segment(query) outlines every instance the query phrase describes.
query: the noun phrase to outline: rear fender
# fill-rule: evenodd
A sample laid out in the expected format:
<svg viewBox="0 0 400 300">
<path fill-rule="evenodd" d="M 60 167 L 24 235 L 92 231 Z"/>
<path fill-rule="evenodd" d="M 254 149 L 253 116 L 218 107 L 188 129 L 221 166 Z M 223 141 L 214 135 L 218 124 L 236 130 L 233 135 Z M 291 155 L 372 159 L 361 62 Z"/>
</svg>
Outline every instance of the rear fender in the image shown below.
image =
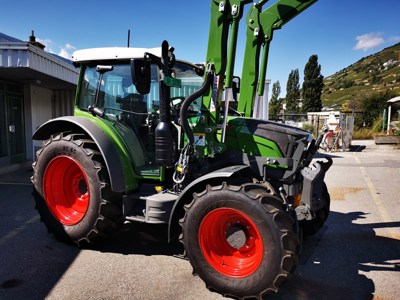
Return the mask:
<svg viewBox="0 0 400 300">
<path fill-rule="evenodd" d="M 178 199 L 175 203 L 172 209 L 169 222 L 168 235 L 168 242 L 175 236 L 179 223 L 179 219 L 183 217 L 184 211 L 183 206 L 190 203 L 193 199 L 193 193 L 199 193 L 205 189 L 208 184 L 216 185 L 221 184 L 231 178 L 236 174 L 240 174 L 241 178 L 251 178 L 252 176 L 251 170 L 249 166 L 245 165 L 234 165 L 211 172 L 198 178 L 192 182 L 183 190 Z"/>
<path fill-rule="evenodd" d="M 50 120 L 38 128 L 31 138 L 34 140 L 46 140 L 52 135 L 61 132 L 75 131 L 76 132 L 83 132 L 89 135 L 96 144 L 100 151 L 104 159 L 109 176 L 112 190 L 115 192 L 123 192 L 126 190 L 125 185 L 125 179 L 121 160 L 119 154 L 112 141 L 100 127 L 93 122 L 85 118 L 81 117 L 66 116 Z"/>
</svg>

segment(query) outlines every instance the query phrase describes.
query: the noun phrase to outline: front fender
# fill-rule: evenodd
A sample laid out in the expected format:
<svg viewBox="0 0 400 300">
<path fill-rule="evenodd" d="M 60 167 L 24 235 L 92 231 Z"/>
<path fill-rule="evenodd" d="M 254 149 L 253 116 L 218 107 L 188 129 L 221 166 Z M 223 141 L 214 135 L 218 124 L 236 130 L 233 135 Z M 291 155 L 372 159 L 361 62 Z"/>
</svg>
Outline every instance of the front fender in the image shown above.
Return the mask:
<svg viewBox="0 0 400 300">
<path fill-rule="evenodd" d="M 249 166 L 245 165 L 235 165 L 220 169 L 204 175 L 198 178 L 189 184 L 181 193 L 178 199 L 173 206 L 169 221 L 168 236 L 168 241 L 170 241 L 176 229 L 179 220 L 182 216 L 183 210 L 183 205 L 190 203 L 193 199 L 193 193 L 198 193 L 204 190 L 207 184 L 222 184 L 222 182 L 232 177 L 236 174 L 241 173 L 241 175 L 250 175 L 251 171 Z"/>
<path fill-rule="evenodd" d="M 72 131 L 79 132 L 83 132 L 89 135 L 96 144 L 100 151 L 104 159 L 110 180 L 111 187 L 114 192 L 125 192 L 125 179 L 121 160 L 117 150 L 112 141 L 102 129 L 95 123 L 84 117 L 66 116 L 53 119 L 41 125 L 32 136 L 32 140 L 46 140 L 52 135 L 61 132 Z"/>
</svg>

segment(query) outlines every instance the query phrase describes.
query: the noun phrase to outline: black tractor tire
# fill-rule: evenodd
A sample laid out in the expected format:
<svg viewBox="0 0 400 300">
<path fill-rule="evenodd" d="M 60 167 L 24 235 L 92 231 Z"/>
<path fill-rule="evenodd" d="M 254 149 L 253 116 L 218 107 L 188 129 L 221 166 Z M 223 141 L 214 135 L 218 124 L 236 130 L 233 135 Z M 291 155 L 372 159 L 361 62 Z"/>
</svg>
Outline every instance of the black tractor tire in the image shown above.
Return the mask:
<svg viewBox="0 0 400 300">
<path fill-rule="evenodd" d="M 186 214 L 180 221 L 182 232 L 180 239 L 184 245 L 185 253 L 193 268 L 195 274 L 199 275 L 211 291 L 217 291 L 223 295 L 238 298 L 256 298 L 261 299 L 264 295 L 277 292 L 278 288 L 294 271 L 298 263 L 297 251 L 299 247 L 299 236 L 297 232 L 297 220 L 291 212 L 287 210 L 281 198 L 276 195 L 270 188 L 257 184 L 246 184 L 239 186 L 224 184 L 213 187 L 209 186 L 199 194 L 194 194 L 194 200 L 189 204 L 185 206 Z"/>
<path fill-rule="evenodd" d="M 43 143 L 43 147 L 36 153 L 37 158 L 33 165 L 33 173 L 32 182 L 34 186 L 33 194 L 36 204 L 36 208 L 48 230 L 59 240 L 67 242 L 74 242 L 80 246 L 95 242 L 98 238 L 108 236 L 118 230 L 123 225 L 122 208 L 122 195 L 111 191 L 107 169 L 105 168 L 102 156 L 94 141 L 83 134 L 60 133 L 53 136 Z"/>
<path fill-rule="evenodd" d="M 316 216 L 314 219 L 310 220 L 303 220 L 299 221 L 299 224 L 302 230 L 303 234 L 303 236 L 310 236 L 315 234 L 323 227 L 325 223 L 328 218 L 330 210 L 330 196 L 326 185 L 324 181 L 323 184 L 323 190 L 321 198 L 322 203 L 322 207 L 319 209 L 315 211 Z"/>
</svg>

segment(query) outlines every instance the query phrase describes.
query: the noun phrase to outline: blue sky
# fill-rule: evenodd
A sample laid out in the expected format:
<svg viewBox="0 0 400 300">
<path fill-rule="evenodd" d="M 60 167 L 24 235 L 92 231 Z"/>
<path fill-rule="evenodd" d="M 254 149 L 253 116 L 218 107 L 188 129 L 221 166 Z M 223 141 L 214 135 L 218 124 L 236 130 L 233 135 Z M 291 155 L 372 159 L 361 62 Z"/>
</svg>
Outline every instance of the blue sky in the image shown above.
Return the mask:
<svg viewBox="0 0 400 300">
<path fill-rule="evenodd" d="M 206 54 L 210 13 L 210 0 L 185 1 L 181 0 L 164 0 L 96 1 L 92 0 L 80 1 L 72 0 L 59 4 L 53 1 L 35 0 L 37 1 L 19 0 L 14 7 L 2 8 L 0 23 L 0 32 L 27 41 L 32 29 L 38 39 L 47 46 L 45 50 L 68 57 L 77 49 L 112 46 L 127 46 L 127 30 L 131 29 L 131 47 L 158 47 L 165 38 L 176 49 L 175 53 L 178 58 L 194 62 L 204 62 Z M 287 78 L 291 70 L 298 69 L 302 80 L 304 67 L 311 55 L 317 54 L 322 68 L 322 74 L 326 77 L 362 58 L 394 44 L 400 42 L 400 0 L 320 0 L 276 32 L 270 50 L 267 78 L 273 82 L 280 81 L 284 96 Z M 243 56 L 244 34 L 244 25 L 239 34 L 237 58 L 235 73 L 240 76 Z M 264 7 L 276 2 L 271 0 Z M 247 17 L 244 13 L 242 25 Z"/>
</svg>

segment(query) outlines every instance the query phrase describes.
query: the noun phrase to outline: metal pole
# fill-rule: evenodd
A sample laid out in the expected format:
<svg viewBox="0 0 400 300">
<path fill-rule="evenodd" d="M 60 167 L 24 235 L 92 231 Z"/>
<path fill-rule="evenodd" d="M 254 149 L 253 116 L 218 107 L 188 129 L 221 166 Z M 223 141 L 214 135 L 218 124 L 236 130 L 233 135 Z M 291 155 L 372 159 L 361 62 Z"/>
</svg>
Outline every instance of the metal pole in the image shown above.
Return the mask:
<svg viewBox="0 0 400 300">
<path fill-rule="evenodd" d="M 389 135 L 390 124 L 391 114 L 391 105 L 389 105 L 388 110 L 388 115 L 387 130 L 387 135 Z"/>
<path fill-rule="evenodd" d="M 269 102 L 268 98 L 269 94 L 269 88 L 270 80 L 265 80 L 265 86 L 263 95 L 262 114 L 262 119 L 264 120 L 268 120 L 269 118 Z"/>
<path fill-rule="evenodd" d="M 386 107 L 383 112 L 382 123 L 382 134 L 384 133 L 385 129 L 387 114 L 387 112 Z"/>
</svg>

